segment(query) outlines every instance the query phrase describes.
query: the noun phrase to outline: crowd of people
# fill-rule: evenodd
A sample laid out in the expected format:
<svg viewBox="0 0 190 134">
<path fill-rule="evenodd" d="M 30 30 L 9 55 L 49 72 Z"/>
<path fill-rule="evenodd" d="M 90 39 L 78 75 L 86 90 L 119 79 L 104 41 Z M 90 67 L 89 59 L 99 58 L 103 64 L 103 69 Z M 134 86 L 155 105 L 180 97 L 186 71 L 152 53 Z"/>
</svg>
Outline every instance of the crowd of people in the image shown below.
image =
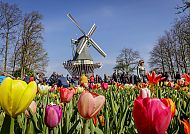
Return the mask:
<svg viewBox="0 0 190 134">
<path fill-rule="evenodd" d="M 83 83 L 91 83 L 93 84 L 105 82 L 109 84 L 111 84 L 115 82 L 118 82 L 124 84 L 138 84 L 138 82 L 142 82 L 146 83 L 147 81 L 146 70 L 144 66 L 144 60 L 139 60 L 139 62 L 137 68 L 137 73 L 135 74 L 129 74 L 126 72 L 120 72 L 114 71 L 112 75 L 110 75 L 104 74 L 103 77 L 97 74 L 96 75 L 92 74 L 88 75 L 83 74 L 80 76 L 78 76 L 72 77 L 67 74 L 66 76 L 61 75 L 55 72 L 53 72 L 51 76 L 48 78 L 42 73 L 36 73 L 34 76 L 33 74 L 29 76 L 28 75 L 24 75 L 24 76 L 22 79 L 23 80 L 27 83 L 31 82 L 32 81 L 36 81 L 37 84 L 41 84 L 43 83 L 47 84 L 51 86 L 55 84 L 57 84 L 58 87 L 64 86 L 65 87 L 69 87 L 71 84 L 75 86 L 77 85 L 81 85 Z M 181 79 L 181 74 L 178 72 L 176 72 L 174 76 L 171 76 L 170 73 L 167 72 L 163 73 L 157 72 L 157 74 L 161 74 L 163 75 L 161 76 L 165 78 L 161 81 L 172 81 L 176 82 L 179 79 Z M 9 74 L 4 72 L 0 74 L 0 83 L 4 78 L 8 76 L 13 78 L 14 79 L 21 79 L 20 77 L 15 78 Z"/>
</svg>

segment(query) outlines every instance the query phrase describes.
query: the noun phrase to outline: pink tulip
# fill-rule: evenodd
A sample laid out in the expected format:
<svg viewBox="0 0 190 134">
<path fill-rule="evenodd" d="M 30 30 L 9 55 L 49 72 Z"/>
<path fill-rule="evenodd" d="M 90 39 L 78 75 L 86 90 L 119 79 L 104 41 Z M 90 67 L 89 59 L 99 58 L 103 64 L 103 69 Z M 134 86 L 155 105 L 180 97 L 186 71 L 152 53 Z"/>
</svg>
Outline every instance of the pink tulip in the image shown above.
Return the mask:
<svg viewBox="0 0 190 134">
<path fill-rule="evenodd" d="M 164 104 L 162 103 L 160 99 L 154 98 L 147 98 L 141 99 L 143 98 L 139 97 L 134 101 L 134 106 L 132 114 L 133 114 L 134 121 L 139 134 L 165 134 L 166 131 L 170 123 L 171 119 L 171 112 L 170 107 L 168 107 Z"/>
<path fill-rule="evenodd" d="M 54 92 L 57 88 L 57 87 L 56 83 L 55 85 L 52 85 L 54 86 L 50 88 L 50 92 Z"/>
<path fill-rule="evenodd" d="M 77 104 L 78 110 L 81 116 L 86 119 L 89 119 L 95 116 L 96 116 L 103 106 L 105 102 L 105 97 L 101 95 L 95 94 L 97 93 L 87 92 L 83 92 L 80 96 L 80 97 Z"/>
<path fill-rule="evenodd" d="M 44 118 L 46 126 L 49 128 L 53 128 L 55 127 L 59 125 L 57 124 L 59 124 L 62 117 L 62 107 L 57 105 L 47 105 L 45 111 L 45 120 Z"/>
<path fill-rule="evenodd" d="M 146 98 L 151 96 L 150 91 L 148 88 L 144 88 L 140 89 L 140 95 L 142 98 Z"/>
<path fill-rule="evenodd" d="M 108 83 L 104 83 L 104 81 L 101 86 L 104 90 L 107 90 L 108 88 Z"/>
<path fill-rule="evenodd" d="M 67 88 L 61 88 L 60 90 L 60 94 L 61 102 L 68 103 L 70 102 L 75 92 L 74 90 L 71 90 Z"/>
<path fill-rule="evenodd" d="M 89 85 L 90 90 L 91 89 L 93 88 L 93 84 L 91 82 Z"/>
<path fill-rule="evenodd" d="M 37 106 L 35 101 L 32 101 L 29 107 L 31 109 L 32 113 L 36 113 L 36 110 Z M 29 117 L 30 115 L 27 109 L 25 112 L 26 117 Z"/>
</svg>

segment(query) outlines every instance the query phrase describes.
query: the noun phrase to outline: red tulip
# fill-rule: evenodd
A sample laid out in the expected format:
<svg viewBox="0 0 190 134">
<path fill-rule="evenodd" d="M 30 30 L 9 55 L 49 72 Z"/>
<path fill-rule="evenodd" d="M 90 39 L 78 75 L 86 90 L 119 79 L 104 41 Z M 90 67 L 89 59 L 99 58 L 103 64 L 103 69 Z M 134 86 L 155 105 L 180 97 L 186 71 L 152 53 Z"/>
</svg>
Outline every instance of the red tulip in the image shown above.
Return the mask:
<svg viewBox="0 0 190 134">
<path fill-rule="evenodd" d="M 92 118 L 92 117 L 96 116 L 103 106 L 105 102 L 105 97 L 101 95 L 95 94 L 97 93 L 87 92 L 83 92 L 80 96 L 78 101 L 77 103 L 77 107 L 80 114 L 83 118 L 88 119 Z"/>
<path fill-rule="evenodd" d="M 46 126 L 50 128 L 54 128 L 55 127 L 59 125 L 57 124 L 59 124 L 62 117 L 62 107 L 57 105 L 47 105 L 45 111 L 45 120 L 44 118 Z"/>
<path fill-rule="evenodd" d="M 70 102 L 75 92 L 73 89 L 71 90 L 67 88 L 61 88 L 60 90 L 60 94 L 61 102 L 68 103 Z"/>
<path fill-rule="evenodd" d="M 183 79 L 178 79 L 177 82 L 178 85 L 183 86 L 185 82 Z"/>
<path fill-rule="evenodd" d="M 153 70 L 153 72 L 151 74 L 147 73 L 146 74 L 148 78 L 148 82 L 151 84 L 156 84 L 160 81 L 164 79 L 164 76 L 163 78 L 161 74 L 157 75 L 156 74 Z"/>
<path fill-rule="evenodd" d="M 142 98 L 146 98 L 151 96 L 150 91 L 148 88 L 144 88 L 140 89 L 140 95 Z"/>
<path fill-rule="evenodd" d="M 98 89 L 98 84 L 93 84 L 93 88 L 91 89 Z"/>
<path fill-rule="evenodd" d="M 103 82 L 101 85 L 101 87 L 105 90 L 109 89 L 108 88 L 108 83 Z"/>
<path fill-rule="evenodd" d="M 184 74 L 183 73 L 182 78 L 186 78 L 185 79 L 188 84 L 190 81 L 190 75 L 186 74 Z"/>
<path fill-rule="evenodd" d="M 140 134 L 165 134 L 166 131 L 170 123 L 171 119 L 171 112 L 170 107 L 165 106 L 161 101 L 160 99 L 154 98 L 147 98 L 141 99 L 143 98 L 139 97 L 134 101 L 134 106 L 132 114 L 133 114 L 134 121 L 137 129 Z"/>
</svg>

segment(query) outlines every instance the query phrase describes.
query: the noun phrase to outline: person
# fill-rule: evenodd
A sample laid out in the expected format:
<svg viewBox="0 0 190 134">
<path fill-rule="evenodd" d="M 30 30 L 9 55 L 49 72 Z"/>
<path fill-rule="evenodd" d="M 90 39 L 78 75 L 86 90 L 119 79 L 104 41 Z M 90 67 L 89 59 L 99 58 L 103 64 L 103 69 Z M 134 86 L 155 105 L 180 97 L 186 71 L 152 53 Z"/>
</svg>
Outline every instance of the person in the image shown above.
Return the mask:
<svg viewBox="0 0 190 134">
<path fill-rule="evenodd" d="M 179 72 L 177 70 L 175 77 L 175 82 L 176 84 L 177 80 L 181 79 L 181 76 Z"/>
<path fill-rule="evenodd" d="M 142 82 L 146 83 L 147 82 L 146 75 L 146 71 L 144 65 L 144 60 L 139 60 L 139 62 L 137 68 L 137 72 L 138 82 Z"/>
<path fill-rule="evenodd" d="M 94 78 L 95 80 L 94 75 L 91 75 L 90 78 L 90 83 L 93 84 L 94 84 Z"/>
<path fill-rule="evenodd" d="M 107 83 L 108 83 L 108 77 L 105 73 L 104 75 L 104 82 Z"/>
<path fill-rule="evenodd" d="M 32 74 L 29 79 L 29 82 L 34 81 L 34 75 Z"/>
<path fill-rule="evenodd" d="M 54 83 L 56 83 L 58 79 L 58 74 L 57 76 L 56 72 L 52 72 L 54 73 L 49 77 L 48 82 L 48 83 L 51 87 Z"/>
<path fill-rule="evenodd" d="M 6 77 L 7 76 L 1 75 L 0 76 L 0 85 L 2 82 Z"/>
<path fill-rule="evenodd" d="M 64 87 L 65 88 L 69 87 L 69 82 L 66 77 L 62 76 L 61 76 L 58 78 L 57 87 Z"/>
<path fill-rule="evenodd" d="M 138 81 L 137 80 L 137 75 L 132 74 L 130 77 L 129 83 L 132 84 L 133 84 L 137 85 Z"/>
<path fill-rule="evenodd" d="M 26 74 L 23 79 L 27 84 L 30 82 L 30 77 Z"/>
<path fill-rule="evenodd" d="M 112 76 L 112 80 L 115 82 L 117 82 L 117 75 L 115 71 Z"/>
</svg>

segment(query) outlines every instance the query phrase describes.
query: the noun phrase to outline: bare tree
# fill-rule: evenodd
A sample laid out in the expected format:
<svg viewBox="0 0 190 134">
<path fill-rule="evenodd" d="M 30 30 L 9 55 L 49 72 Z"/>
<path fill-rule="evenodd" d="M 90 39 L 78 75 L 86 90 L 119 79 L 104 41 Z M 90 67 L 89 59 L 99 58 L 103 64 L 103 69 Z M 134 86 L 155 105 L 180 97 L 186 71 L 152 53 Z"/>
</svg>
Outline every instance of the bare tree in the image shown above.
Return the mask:
<svg viewBox="0 0 190 134">
<path fill-rule="evenodd" d="M 16 31 L 16 27 L 20 24 L 21 18 L 21 12 L 17 5 L 13 4 L 11 4 L 0 2 L 0 26 L 1 36 L 5 41 L 5 45 L 3 45 L 3 47 L 2 51 L 4 51 L 4 71 L 8 70 L 7 69 L 8 57 L 9 45 L 11 42 L 15 37 Z"/>
<path fill-rule="evenodd" d="M 23 76 L 25 71 L 24 69 L 27 67 L 28 68 L 35 71 L 39 70 L 43 70 L 41 68 L 45 69 L 46 65 L 47 67 L 48 60 L 47 53 L 44 49 L 42 43 L 43 39 L 42 34 L 44 28 L 41 22 L 42 16 L 40 13 L 36 12 L 32 12 L 30 13 L 25 15 L 23 19 L 22 29 L 20 45 L 18 51 L 19 51 L 18 55 L 19 65 L 21 69 L 21 76 Z"/>
<path fill-rule="evenodd" d="M 185 12 L 186 10 L 190 8 L 190 1 L 186 0 L 182 0 L 183 5 L 181 6 L 177 6 L 178 12 L 179 13 Z"/>
<path fill-rule="evenodd" d="M 174 72 L 176 71 L 184 73 L 188 73 L 190 69 L 190 26 L 189 15 L 183 17 L 181 17 L 179 21 L 178 19 L 170 31 L 165 32 L 165 34 L 161 37 L 159 38 L 157 43 L 154 47 L 152 51 L 150 53 L 151 57 L 149 61 L 150 64 L 152 69 L 156 68 L 155 67 L 159 69 L 159 71 L 165 72 L 166 71 L 170 73 L 172 77 L 173 75 L 174 77 Z"/>
<path fill-rule="evenodd" d="M 138 63 L 139 58 L 140 60 L 139 52 L 129 48 L 126 48 L 122 49 L 120 54 L 119 55 L 116 59 L 116 66 L 113 68 L 119 71 L 125 72 L 130 73 L 128 72 L 133 72 L 136 67 Z"/>
</svg>

